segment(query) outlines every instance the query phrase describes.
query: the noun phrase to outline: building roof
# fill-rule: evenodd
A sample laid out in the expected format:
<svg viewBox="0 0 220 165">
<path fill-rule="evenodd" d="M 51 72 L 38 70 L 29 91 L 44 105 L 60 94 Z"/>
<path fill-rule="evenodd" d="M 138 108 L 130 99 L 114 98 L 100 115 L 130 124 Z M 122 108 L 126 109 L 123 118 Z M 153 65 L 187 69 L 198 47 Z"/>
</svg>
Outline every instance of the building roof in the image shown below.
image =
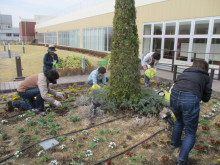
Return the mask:
<svg viewBox="0 0 220 165">
<path fill-rule="evenodd" d="M 68 8 L 63 12 L 59 12 L 63 14 L 53 18 L 47 19 L 43 21 L 39 20 L 36 25 L 36 28 L 40 28 L 58 24 L 71 21 L 77 20 L 85 18 L 99 15 L 109 13 L 114 12 L 114 10 L 115 0 L 79 0 L 75 5 Z M 165 1 L 167 0 L 135 0 L 135 6 L 137 7 L 159 2 Z"/>
</svg>

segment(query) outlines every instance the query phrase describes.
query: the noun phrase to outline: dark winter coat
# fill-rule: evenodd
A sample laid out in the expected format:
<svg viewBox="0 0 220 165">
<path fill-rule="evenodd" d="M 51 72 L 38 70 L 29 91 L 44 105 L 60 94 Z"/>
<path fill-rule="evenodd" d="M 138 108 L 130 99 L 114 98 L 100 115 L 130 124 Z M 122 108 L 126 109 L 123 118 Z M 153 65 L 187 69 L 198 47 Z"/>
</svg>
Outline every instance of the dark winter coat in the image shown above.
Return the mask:
<svg viewBox="0 0 220 165">
<path fill-rule="evenodd" d="M 56 63 L 60 62 L 58 61 L 58 57 L 56 53 L 53 54 L 53 56 L 48 53 L 46 53 L 43 60 L 43 66 L 44 64 L 43 69 L 43 71 L 44 73 L 52 69 L 53 67 L 53 66 L 52 62 L 56 61 Z"/>
<path fill-rule="evenodd" d="M 197 67 L 191 67 L 186 69 L 185 69 L 181 75 L 179 75 L 173 87 L 173 89 L 176 89 L 180 91 L 191 92 L 195 94 L 201 100 L 205 102 L 208 102 L 211 96 L 212 91 L 211 86 L 212 86 L 210 78 L 208 72 L 201 68 Z"/>
</svg>

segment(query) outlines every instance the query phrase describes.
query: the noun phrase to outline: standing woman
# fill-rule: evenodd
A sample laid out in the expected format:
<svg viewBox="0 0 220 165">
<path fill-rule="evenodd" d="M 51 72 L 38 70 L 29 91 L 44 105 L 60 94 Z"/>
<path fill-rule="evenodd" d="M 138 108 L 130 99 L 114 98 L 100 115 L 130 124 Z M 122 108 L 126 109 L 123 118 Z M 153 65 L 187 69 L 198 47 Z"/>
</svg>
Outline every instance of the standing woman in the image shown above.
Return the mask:
<svg viewBox="0 0 220 165">
<path fill-rule="evenodd" d="M 58 58 L 58 56 L 55 52 L 56 50 L 54 45 L 49 45 L 48 50 L 48 51 L 45 55 L 43 61 L 43 72 L 45 73 L 50 70 L 53 69 L 58 69 L 56 68 L 59 61 Z"/>
</svg>

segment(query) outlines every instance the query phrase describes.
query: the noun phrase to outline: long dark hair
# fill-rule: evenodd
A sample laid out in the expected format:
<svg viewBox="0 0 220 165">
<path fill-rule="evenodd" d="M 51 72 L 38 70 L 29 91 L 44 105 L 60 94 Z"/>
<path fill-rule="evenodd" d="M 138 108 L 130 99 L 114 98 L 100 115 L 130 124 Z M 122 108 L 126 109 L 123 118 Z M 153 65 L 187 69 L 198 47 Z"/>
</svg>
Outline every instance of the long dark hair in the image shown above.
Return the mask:
<svg viewBox="0 0 220 165">
<path fill-rule="evenodd" d="M 57 79 L 59 79 L 59 73 L 55 70 L 50 70 L 44 73 L 47 79 L 50 83 L 56 84 L 57 83 Z"/>
</svg>

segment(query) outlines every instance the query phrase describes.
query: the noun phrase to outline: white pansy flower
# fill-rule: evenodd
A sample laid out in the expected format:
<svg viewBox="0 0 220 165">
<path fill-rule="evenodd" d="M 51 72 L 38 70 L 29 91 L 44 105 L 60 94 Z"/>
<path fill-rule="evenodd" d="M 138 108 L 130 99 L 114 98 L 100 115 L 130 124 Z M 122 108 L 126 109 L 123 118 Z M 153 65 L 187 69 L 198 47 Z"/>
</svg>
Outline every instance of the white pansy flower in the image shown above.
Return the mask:
<svg viewBox="0 0 220 165">
<path fill-rule="evenodd" d="M 49 164 L 50 165 L 58 165 L 60 163 L 56 160 L 52 160 Z"/>
<path fill-rule="evenodd" d="M 110 142 L 108 147 L 113 149 L 117 147 L 115 146 L 117 146 L 115 142 Z"/>
<path fill-rule="evenodd" d="M 14 155 L 15 155 L 16 158 L 22 157 L 21 156 L 23 153 L 19 151 L 16 151 Z"/>
<path fill-rule="evenodd" d="M 86 150 L 85 152 L 85 156 L 88 157 L 92 156 L 93 154 L 94 153 L 90 150 Z"/>
<path fill-rule="evenodd" d="M 2 125 L 3 124 L 7 124 L 9 122 L 6 120 L 1 120 Z"/>
<path fill-rule="evenodd" d="M 38 152 L 37 155 L 39 157 L 45 152 L 42 150 Z"/>
</svg>

